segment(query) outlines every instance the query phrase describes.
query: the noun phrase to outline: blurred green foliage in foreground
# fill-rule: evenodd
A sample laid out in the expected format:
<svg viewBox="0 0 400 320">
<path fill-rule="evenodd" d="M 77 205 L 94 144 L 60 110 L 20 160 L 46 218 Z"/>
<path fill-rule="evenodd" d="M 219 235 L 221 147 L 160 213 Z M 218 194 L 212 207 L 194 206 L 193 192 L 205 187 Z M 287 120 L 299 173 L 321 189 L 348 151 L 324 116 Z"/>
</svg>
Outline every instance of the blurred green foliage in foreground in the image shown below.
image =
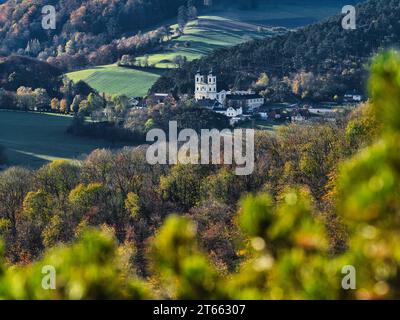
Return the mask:
<svg viewBox="0 0 400 320">
<path fill-rule="evenodd" d="M 373 113 L 379 125 L 378 139 L 339 166 L 330 195 L 336 204 L 336 212 L 342 219 L 348 231 L 348 247 L 342 255 L 332 255 L 329 250 L 328 239 L 324 221 L 325 216 L 316 209 L 309 191 L 303 187 L 289 187 L 282 193 L 276 205 L 268 194 L 249 195 L 242 199 L 237 221 L 248 238 L 245 251 L 246 259 L 236 272 L 222 276 L 199 248 L 196 238 L 196 225 L 187 218 L 172 215 L 168 217 L 149 246 L 149 257 L 152 267 L 152 276 L 145 279 L 139 279 L 128 263 L 133 250 L 131 245 L 118 245 L 111 230 L 105 227 L 100 230 L 88 229 L 82 232 L 78 242 L 69 246 L 59 246 L 47 251 L 41 260 L 25 266 L 10 266 L 0 259 L 0 299 L 141 299 L 162 298 L 185 299 L 377 299 L 400 298 L 400 114 L 400 55 L 393 50 L 379 56 L 373 61 L 369 86 Z M 46 290 L 42 288 L 43 273 L 42 268 L 49 265 L 54 266 L 56 273 L 56 289 Z M 342 288 L 344 266 L 354 266 L 356 273 L 356 290 L 346 290 Z M 45 198 L 33 193 L 30 198 L 46 202 Z M 36 210 L 27 201 L 26 205 L 33 216 Z"/>
</svg>

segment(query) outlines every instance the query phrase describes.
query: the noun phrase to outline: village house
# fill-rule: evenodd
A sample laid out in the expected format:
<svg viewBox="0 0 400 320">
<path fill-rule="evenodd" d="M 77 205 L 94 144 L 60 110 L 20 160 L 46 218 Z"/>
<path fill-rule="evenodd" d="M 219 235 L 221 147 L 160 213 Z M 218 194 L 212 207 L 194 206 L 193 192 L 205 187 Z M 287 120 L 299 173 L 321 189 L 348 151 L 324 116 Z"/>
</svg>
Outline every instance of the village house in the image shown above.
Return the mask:
<svg viewBox="0 0 400 320">
<path fill-rule="evenodd" d="M 255 112 L 256 115 L 263 120 L 280 121 L 290 121 L 291 112 L 289 111 L 296 105 L 274 104 L 272 105 L 264 105 L 256 109 Z"/>
<path fill-rule="evenodd" d="M 263 105 L 264 103 L 264 98 L 255 93 L 249 94 L 238 94 L 234 93 L 228 94 L 226 97 L 226 104 L 230 106 L 238 106 L 243 108 L 247 108 L 251 110 L 253 110 Z"/>
<path fill-rule="evenodd" d="M 141 109 L 145 107 L 146 107 L 146 102 L 144 98 L 140 97 L 130 97 L 128 101 L 129 107 L 132 109 Z"/>
<path fill-rule="evenodd" d="M 232 107 L 226 107 L 228 108 L 222 107 L 218 107 L 220 108 L 213 108 L 212 110 L 217 113 L 223 114 L 230 118 L 237 117 L 243 114 L 243 110 L 242 108 L 238 108 L 236 109 Z"/>
<path fill-rule="evenodd" d="M 363 100 L 363 96 L 360 94 L 356 94 L 348 93 L 344 95 L 344 102 L 351 103 L 358 103 L 362 101 Z"/>
</svg>

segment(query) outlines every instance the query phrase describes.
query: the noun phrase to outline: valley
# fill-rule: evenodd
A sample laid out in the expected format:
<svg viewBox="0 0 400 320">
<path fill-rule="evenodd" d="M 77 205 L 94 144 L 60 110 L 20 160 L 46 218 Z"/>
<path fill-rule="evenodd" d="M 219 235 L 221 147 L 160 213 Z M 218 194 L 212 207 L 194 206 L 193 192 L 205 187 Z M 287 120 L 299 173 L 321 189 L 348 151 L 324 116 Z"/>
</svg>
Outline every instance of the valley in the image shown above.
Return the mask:
<svg viewBox="0 0 400 320">
<path fill-rule="evenodd" d="M 345 1 L 328 0 L 317 4 L 312 0 L 301 1 L 301 4 L 292 0 L 285 0 L 278 3 L 261 4 L 256 10 L 240 10 L 233 8 L 216 9 L 208 11 L 206 15 L 199 16 L 197 20 L 191 21 L 186 25 L 182 34 L 163 44 L 163 50 L 136 57 L 136 63 L 144 65 L 144 60 L 151 68 L 142 67 L 138 70 L 131 70 L 119 67 L 115 64 L 86 69 L 68 73 L 67 76 L 74 81 L 83 80 L 95 89 L 110 95 L 119 94 L 130 96 L 144 96 L 159 77 L 167 68 L 177 68 L 173 58 L 178 56 L 185 57 L 189 62 L 207 55 L 218 49 L 230 47 L 255 39 L 259 39 L 282 34 L 288 29 L 300 27 L 340 13 L 342 4 L 357 3 L 357 0 Z M 170 24 L 169 29 L 176 31 L 178 24 Z"/>
<path fill-rule="evenodd" d="M 66 74 L 71 80 L 76 81 L 82 80 L 101 93 L 112 94 L 122 94 L 133 97 L 138 96 L 145 96 L 151 87 L 165 70 L 176 67 L 174 60 L 175 57 L 180 56 L 185 57 L 189 62 L 211 53 L 215 50 L 236 45 L 254 39 L 261 38 L 278 34 L 273 28 L 268 28 L 258 25 L 225 18 L 221 16 L 200 16 L 196 21 L 192 21 L 187 24 L 182 35 L 174 38 L 164 44 L 165 49 L 161 52 L 150 53 L 145 56 L 140 56 L 136 58 L 136 63 L 143 66 L 145 58 L 150 67 L 139 67 L 135 69 L 120 67 L 115 64 L 90 68 L 69 73 Z M 169 26 L 173 30 L 177 30 L 177 24 Z"/>
</svg>

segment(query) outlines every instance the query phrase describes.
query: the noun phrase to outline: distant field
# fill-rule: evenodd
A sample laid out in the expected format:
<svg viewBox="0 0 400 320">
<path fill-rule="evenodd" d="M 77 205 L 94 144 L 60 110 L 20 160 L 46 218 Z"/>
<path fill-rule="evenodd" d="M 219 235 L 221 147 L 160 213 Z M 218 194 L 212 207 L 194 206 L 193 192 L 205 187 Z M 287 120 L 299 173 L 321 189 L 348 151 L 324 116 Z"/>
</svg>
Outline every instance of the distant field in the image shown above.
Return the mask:
<svg viewBox="0 0 400 320">
<path fill-rule="evenodd" d="M 0 111 L 0 145 L 6 147 L 7 156 L 11 165 L 20 165 L 33 168 L 36 168 L 50 161 L 57 159 L 75 159 L 89 153 L 97 148 L 109 148 L 111 144 L 101 140 L 76 137 L 69 135 L 65 132 L 72 120 L 72 117 L 32 113 L 12 112 Z"/>
<path fill-rule="evenodd" d="M 75 72 L 69 73 L 67 75 L 71 80 L 76 81 L 82 80 L 86 82 L 95 89 L 101 93 L 104 92 L 113 95 L 142 96 L 146 95 L 148 90 L 159 77 L 162 70 L 160 70 L 160 73 L 154 72 L 149 72 L 138 70 L 118 67 L 118 66 L 114 64 L 112 65 L 108 65 L 96 67 Z"/>
<path fill-rule="evenodd" d="M 184 56 L 189 60 L 193 60 L 210 53 L 214 50 L 225 47 L 233 46 L 252 39 L 259 38 L 263 38 L 275 34 L 271 29 L 267 28 L 260 29 L 260 25 L 246 23 L 218 16 L 201 16 L 198 20 L 188 23 L 184 31 L 184 34 L 178 38 L 169 42 L 167 48 L 162 52 L 149 55 L 149 64 L 154 65 L 158 68 L 172 68 L 176 66 L 171 63 L 174 57 L 178 55 Z M 177 25 L 172 25 L 173 30 L 177 28 Z M 139 57 L 138 60 L 143 60 L 144 57 Z"/>
</svg>

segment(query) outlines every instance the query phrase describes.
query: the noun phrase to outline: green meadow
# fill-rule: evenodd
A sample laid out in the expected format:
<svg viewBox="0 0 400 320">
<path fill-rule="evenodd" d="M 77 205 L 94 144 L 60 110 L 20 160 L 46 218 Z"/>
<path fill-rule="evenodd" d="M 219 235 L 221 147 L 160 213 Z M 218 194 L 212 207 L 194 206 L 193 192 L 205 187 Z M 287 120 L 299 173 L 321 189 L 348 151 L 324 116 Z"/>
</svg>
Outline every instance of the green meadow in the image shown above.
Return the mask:
<svg viewBox="0 0 400 320">
<path fill-rule="evenodd" d="M 10 165 L 19 165 L 34 168 L 39 167 L 44 164 L 57 159 L 65 159 L 69 160 L 78 159 L 98 148 L 108 148 L 112 147 L 111 143 L 101 140 L 87 138 L 77 137 L 67 134 L 66 130 L 72 121 L 72 117 L 47 114 L 0 111 L 0 145 L 5 147 L 8 160 Z"/>
<path fill-rule="evenodd" d="M 159 77 L 162 71 L 159 72 L 155 71 L 144 71 L 135 69 L 131 69 L 119 67 L 115 64 L 110 65 L 106 65 L 78 71 L 66 74 L 68 77 L 75 82 L 82 80 L 86 82 L 100 93 L 104 93 L 112 95 L 143 96 L 147 94 L 148 90 Z"/>
</svg>

